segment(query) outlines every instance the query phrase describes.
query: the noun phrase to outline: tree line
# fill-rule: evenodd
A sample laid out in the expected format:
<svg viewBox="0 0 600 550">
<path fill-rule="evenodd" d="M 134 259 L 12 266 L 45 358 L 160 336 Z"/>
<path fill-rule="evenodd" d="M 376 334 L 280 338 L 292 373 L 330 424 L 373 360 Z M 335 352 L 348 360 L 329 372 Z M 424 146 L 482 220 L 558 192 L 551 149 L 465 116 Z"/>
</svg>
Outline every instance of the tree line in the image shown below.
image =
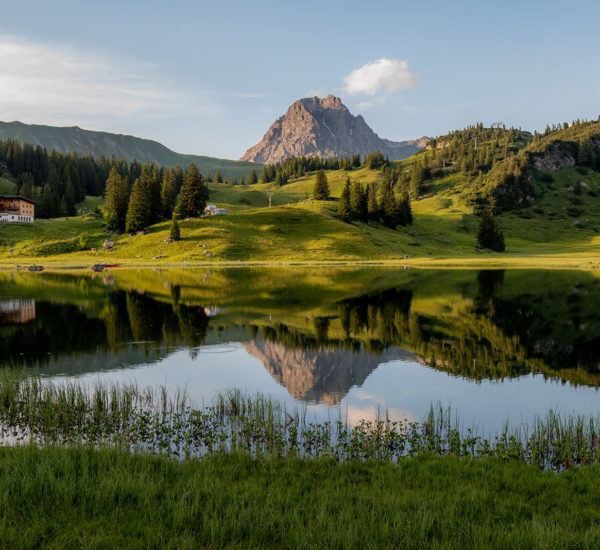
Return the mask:
<svg viewBox="0 0 600 550">
<path fill-rule="evenodd" d="M 175 216 L 183 218 L 203 216 L 209 195 L 207 183 L 193 163 L 182 173 L 181 185 L 177 168 L 161 169 L 156 165 L 142 164 L 139 176 L 131 186 L 128 177 L 119 172 L 115 165 L 111 169 L 106 184 L 103 212 L 108 228 L 115 231 L 137 232 L 164 219 L 169 219 Z M 178 228 L 172 232 L 178 237 Z"/>
<path fill-rule="evenodd" d="M 383 171 L 383 178 L 380 184 L 370 183 L 364 186 L 358 181 L 352 182 L 348 176 L 338 204 L 337 215 L 341 220 L 349 223 L 354 221 L 369 222 L 378 222 L 390 228 L 412 224 L 413 219 L 409 194 L 407 190 L 396 191 L 392 172 L 387 165 Z M 316 200 L 329 200 L 329 187 L 326 174 L 322 169 L 316 173 L 312 197 Z"/>
</svg>

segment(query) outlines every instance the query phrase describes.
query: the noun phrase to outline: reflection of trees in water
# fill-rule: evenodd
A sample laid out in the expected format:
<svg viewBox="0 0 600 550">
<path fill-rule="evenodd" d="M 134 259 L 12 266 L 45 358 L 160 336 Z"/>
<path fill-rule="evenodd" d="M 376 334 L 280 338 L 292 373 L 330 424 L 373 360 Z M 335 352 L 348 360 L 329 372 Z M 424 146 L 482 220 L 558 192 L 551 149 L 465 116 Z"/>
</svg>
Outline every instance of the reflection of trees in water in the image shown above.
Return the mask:
<svg viewBox="0 0 600 550">
<path fill-rule="evenodd" d="M 38 302 L 36 319 L 27 325 L 0 328 L 0 355 L 4 364 L 32 365 L 37 363 L 44 364 L 52 357 L 56 358 L 62 355 L 73 355 L 108 349 L 115 354 L 121 346 L 132 341 L 143 342 L 145 353 L 152 348 L 154 342 L 162 342 L 170 348 L 184 343 L 191 348 L 190 353 L 195 356 L 194 348 L 202 344 L 206 336 L 208 328 L 208 318 L 203 308 L 159 302 L 140 293 L 119 291 L 107 293 L 99 318 L 89 317 L 77 306 Z"/>
<path fill-rule="evenodd" d="M 209 318 L 203 307 L 190 306 L 182 302 L 180 287 L 172 284 L 164 302 L 141 292 L 108 290 L 100 301 L 101 309 L 97 317 L 74 305 L 37 302 L 37 318 L 26 325 L 0 328 L 0 352 L 4 362 L 27 363 L 46 362 L 48 357 L 109 349 L 115 353 L 125 344 L 133 340 L 146 342 L 146 353 L 157 342 L 171 349 L 185 343 L 194 357 L 195 349 L 205 341 L 211 320 L 220 319 L 218 325 L 213 325 L 216 335 L 233 327 L 246 327 L 253 340 L 259 338 L 296 350 L 325 351 L 338 350 L 356 353 L 380 354 L 391 347 L 406 347 L 419 355 L 423 361 L 438 369 L 475 379 L 513 377 L 532 372 L 540 372 L 575 382 L 598 385 L 598 350 L 600 346 L 600 313 L 596 311 L 600 290 L 600 283 L 591 277 L 580 285 L 576 276 L 548 277 L 549 285 L 539 284 L 537 277 L 524 278 L 513 272 L 486 270 L 473 275 L 471 279 L 462 278 L 460 287 L 454 285 L 444 294 L 448 282 L 440 278 L 440 286 L 430 295 L 424 294 L 417 281 L 413 290 L 421 299 L 416 311 L 412 288 L 395 287 L 350 298 L 333 305 L 322 304 L 321 311 L 305 329 L 292 328 L 283 322 L 269 323 L 266 319 L 247 325 L 230 309 L 224 325 L 222 317 Z M 460 299 L 455 305 L 448 296 L 458 291 Z M 428 314 L 428 301 L 435 305 Z"/>
<path fill-rule="evenodd" d="M 114 354 L 117 351 L 120 344 L 131 340 L 131 330 L 125 297 L 125 293 L 110 293 L 107 298 L 107 302 L 100 316 L 104 321 L 106 328 L 107 343 L 110 349 Z"/>
<path fill-rule="evenodd" d="M 75 354 L 97 348 L 106 344 L 106 333 L 104 324 L 101 320 L 87 317 L 77 306 L 69 305 L 55 305 L 39 301 L 36 305 L 36 318 L 29 323 L 15 327 L 0 327 L 0 360 L 5 364 L 25 365 L 46 364 L 51 357 L 66 353 Z"/>
</svg>

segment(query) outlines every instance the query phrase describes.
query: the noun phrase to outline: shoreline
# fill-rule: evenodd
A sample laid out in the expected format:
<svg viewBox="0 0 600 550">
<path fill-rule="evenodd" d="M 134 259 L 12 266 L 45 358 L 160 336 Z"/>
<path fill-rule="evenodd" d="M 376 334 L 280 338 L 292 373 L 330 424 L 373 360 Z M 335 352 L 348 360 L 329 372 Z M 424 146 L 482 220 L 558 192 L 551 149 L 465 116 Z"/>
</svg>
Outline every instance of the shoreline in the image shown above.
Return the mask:
<svg viewBox="0 0 600 550">
<path fill-rule="evenodd" d="M 269 268 L 320 267 L 384 267 L 432 269 L 572 269 L 590 271 L 600 270 L 600 256 L 574 257 L 557 255 L 540 257 L 519 255 L 501 258 L 497 257 L 476 258 L 472 257 L 430 258 L 418 258 L 379 260 L 275 260 L 261 261 L 257 260 L 217 261 L 181 261 L 177 262 L 144 260 L 136 261 L 131 259 L 121 260 L 113 258 L 78 258 L 73 261 L 57 260 L 44 260 L 37 258 L 12 259 L 8 261 L 0 259 L 0 271 L 25 270 L 27 266 L 40 265 L 46 269 L 55 270 L 88 269 L 95 264 L 104 263 L 113 264 L 118 267 L 109 269 L 153 268 L 173 269 L 200 268 L 224 268 L 247 267 Z"/>
</svg>

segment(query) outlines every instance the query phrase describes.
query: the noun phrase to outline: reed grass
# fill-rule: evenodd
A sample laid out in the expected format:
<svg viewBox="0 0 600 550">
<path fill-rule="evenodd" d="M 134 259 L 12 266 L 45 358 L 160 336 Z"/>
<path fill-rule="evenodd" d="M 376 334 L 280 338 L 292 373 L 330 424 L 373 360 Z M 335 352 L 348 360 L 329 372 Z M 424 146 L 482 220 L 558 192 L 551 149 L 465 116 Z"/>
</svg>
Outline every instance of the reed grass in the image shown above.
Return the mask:
<svg viewBox="0 0 600 550">
<path fill-rule="evenodd" d="M 130 386 L 86 386 L 75 382 L 55 383 L 36 376 L 24 378 L 4 371 L 0 383 L 0 441 L 11 444 L 31 442 L 42 445 L 109 446 L 129 451 L 152 453 L 187 458 L 226 453 L 246 453 L 255 458 L 274 456 L 306 459 L 331 458 L 339 462 L 379 460 L 396 463 L 408 457 L 429 454 L 517 461 L 559 471 L 577 465 L 600 464 L 600 419 L 592 417 L 561 415 L 551 411 L 544 417 L 515 427 L 507 424 L 502 432 L 487 438 L 461 427 L 449 410 L 440 406 L 432 407 L 427 418 L 421 422 L 393 421 L 383 412 L 375 420 L 363 420 L 351 426 L 341 418 L 320 422 L 308 420 L 306 408 L 291 410 L 264 395 L 253 396 L 234 391 L 218 395 L 212 404 L 198 409 L 191 406 L 184 391 L 171 396 L 163 388 L 157 391 Z"/>
</svg>

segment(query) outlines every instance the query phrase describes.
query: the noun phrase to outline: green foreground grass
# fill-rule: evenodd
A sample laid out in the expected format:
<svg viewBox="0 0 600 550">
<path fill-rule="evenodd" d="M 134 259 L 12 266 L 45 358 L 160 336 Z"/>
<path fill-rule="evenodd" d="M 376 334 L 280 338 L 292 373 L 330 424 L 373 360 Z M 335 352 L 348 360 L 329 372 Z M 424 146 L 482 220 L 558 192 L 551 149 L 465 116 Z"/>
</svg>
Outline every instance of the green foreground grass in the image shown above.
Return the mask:
<svg viewBox="0 0 600 550">
<path fill-rule="evenodd" d="M 588 467 L 557 474 L 516 463 L 426 456 L 408 459 L 397 465 L 376 462 L 338 464 L 331 460 L 267 459 L 256 461 L 244 455 L 225 455 L 181 462 L 163 457 L 131 455 L 117 450 L 38 448 L 28 447 L 0 448 L 0 547 L 5 548 L 307 548 L 422 548 L 434 549 L 495 548 L 597 548 L 600 537 L 600 468 Z"/>
</svg>

